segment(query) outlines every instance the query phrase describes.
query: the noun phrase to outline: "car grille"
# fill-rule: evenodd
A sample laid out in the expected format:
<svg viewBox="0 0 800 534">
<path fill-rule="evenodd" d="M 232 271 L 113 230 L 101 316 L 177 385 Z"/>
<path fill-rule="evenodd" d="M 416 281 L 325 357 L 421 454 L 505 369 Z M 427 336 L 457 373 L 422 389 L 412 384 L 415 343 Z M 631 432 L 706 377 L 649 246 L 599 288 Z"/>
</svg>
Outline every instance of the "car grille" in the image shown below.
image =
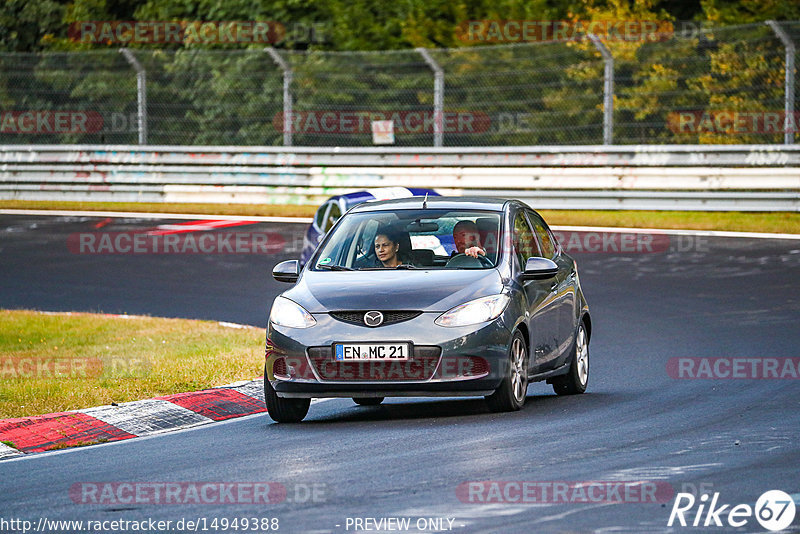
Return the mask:
<svg viewBox="0 0 800 534">
<path fill-rule="evenodd" d="M 430 379 L 438 365 L 442 348 L 435 346 L 414 346 L 413 354 L 408 360 L 391 362 L 381 361 L 341 362 L 333 360 L 331 346 L 323 347 L 312 347 L 308 349 L 308 356 L 316 372 L 323 380 L 340 381 L 364 380 L 371 381 L 379 380 L 392 381 L 418 381 Z"/>
<path fill-rule="evenodd" d="M 394 324 L 406 321 L 417 317 L 423 313 L 420 311 L 382 311 L 384 319 L 383 323 L 379 326 Z M 364 319 L 364 314 L 371 310 L 366 310 L 362 311 L 344 311 L 330 312 L 330 315 L 336 319 L 351 324 L 365 326 Z"/>
</svg>

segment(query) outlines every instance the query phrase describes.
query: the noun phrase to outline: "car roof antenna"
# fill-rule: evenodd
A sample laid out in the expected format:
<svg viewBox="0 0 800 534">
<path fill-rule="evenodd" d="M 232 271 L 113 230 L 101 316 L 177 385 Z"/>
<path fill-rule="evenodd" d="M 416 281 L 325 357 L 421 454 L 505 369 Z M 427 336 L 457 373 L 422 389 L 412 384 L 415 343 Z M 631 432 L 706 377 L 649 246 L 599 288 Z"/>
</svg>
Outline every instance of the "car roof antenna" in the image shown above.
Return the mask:
<svg viewBox="0 0 800 534">
<path fill-rule="evenodd" d="M 423 203 L 422 208 L 425 209 L 427 208 L 427 202 L 428 192 L 426 192 L 425 197 L 423 201 Z"/>
</svg>

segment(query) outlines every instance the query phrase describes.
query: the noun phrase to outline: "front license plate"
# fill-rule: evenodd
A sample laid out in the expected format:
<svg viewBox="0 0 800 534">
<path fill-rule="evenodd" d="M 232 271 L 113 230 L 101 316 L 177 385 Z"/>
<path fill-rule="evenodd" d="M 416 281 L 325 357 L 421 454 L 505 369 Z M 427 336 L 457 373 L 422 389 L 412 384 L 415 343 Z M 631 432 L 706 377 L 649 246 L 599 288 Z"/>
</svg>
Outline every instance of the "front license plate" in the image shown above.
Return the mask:
<svg viewBox="0 0 800 534">
<path fill-rule="evenodd" d="M 334 360 L 339 361 L 388 361 L 409 360 L 410 346 L 408 343 L 338 343 L 334 345 Z"/>
</svg>

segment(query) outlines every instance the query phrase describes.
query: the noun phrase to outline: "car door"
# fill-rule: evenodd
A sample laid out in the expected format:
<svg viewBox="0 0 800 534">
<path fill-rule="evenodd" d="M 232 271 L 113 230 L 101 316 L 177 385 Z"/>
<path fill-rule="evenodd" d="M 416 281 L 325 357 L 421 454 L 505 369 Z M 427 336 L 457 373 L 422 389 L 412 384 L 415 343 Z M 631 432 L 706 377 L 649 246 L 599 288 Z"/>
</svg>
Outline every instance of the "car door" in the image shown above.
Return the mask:
<svg viewBox="0 0 800 534">
<path fill-rule="evenodd" d="M 560 365 L 567 360 L 577 325 L 575 308 L 576 296 L 576 272 L 573 260 L 562 252 L 557 242 L 551 231 L 540 215 L 531 209 L 526 212 L 540 246 L 542 256 L 552 260 L 558 265 L 559 269 L 556 277 L 555 302 L 557 318 L 558 344 L 558 356 L 556 366 Z"/>
<path fill-rule="evenodd" d="M 525 297 L 527 311 L 526 322 L 529 333 L 528 345 L 530 358 L 529 365 L 529 372 L 534 375 L 551 369 L 558 355 L 558 318 L 555 299 L 557 283 L 555 278 L 543 280 L 523 280 L 519 278 Z M 523 210 L 519 210 L 514 216 L 513 231 L 513 238 L 515 271 L 520 274 L 523 270 L 528 258 L 541 256 L 538 242 Z"/>
</svg>

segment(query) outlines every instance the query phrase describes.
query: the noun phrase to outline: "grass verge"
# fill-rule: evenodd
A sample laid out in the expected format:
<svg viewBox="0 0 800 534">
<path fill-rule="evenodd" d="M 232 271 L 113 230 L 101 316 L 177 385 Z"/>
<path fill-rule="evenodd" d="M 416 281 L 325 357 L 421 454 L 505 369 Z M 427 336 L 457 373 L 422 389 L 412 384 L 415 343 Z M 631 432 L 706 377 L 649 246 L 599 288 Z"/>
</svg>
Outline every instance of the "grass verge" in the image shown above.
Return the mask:
<svg viewBox="0 0 800 534">
<path fill-rule="evenodd" d="M 539 210 L 550 225 L 600 226 L 621 227 L 733 231 L 800 234 L 800 213 L 788 212 L 701 212 L 687 211 Z M 6 200 L 0 202 L 0 209 L 78 210 L 83 211 L 123 211 L 157 213 L 185 213 L 211 215 L 312 217 L 317 207 L 308 205 L 230 204 L 207 204 L 191 203 L 179 204 L 155 203 L 46 202 Z"/>
<path fill-rule="evenodd" d="M 552 225 L 599 226 L 641 228 L 678 229 L 779 233 L 800 234 L 800 213 L 790 212 L 706 212 L 684 211 L 600 211 L 556 210 L 539 210 L 543 217 Z"/>
<path fill-rule="evenodd" d="M 212 321 L 155 318 L 134 316 L 124 318 L 84 313 L 54 314 L 23 310 L 0 310 L 0 418 L 21 417 L 123 402 L 188 391 L 194 391 L 263 375 L 264 330 L 259 328 L 231 328 Z"/>
</svg>

